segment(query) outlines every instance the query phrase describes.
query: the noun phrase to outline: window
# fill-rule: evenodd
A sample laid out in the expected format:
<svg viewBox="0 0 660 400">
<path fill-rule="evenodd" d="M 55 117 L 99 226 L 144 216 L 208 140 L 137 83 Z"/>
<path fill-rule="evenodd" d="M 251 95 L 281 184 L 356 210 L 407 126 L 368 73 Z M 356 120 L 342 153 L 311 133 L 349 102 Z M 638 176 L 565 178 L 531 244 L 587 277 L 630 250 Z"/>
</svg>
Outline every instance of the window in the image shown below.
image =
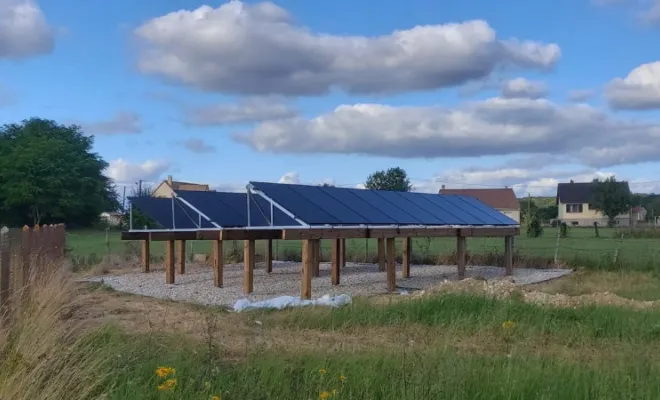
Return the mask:
<svg viewBox="0 0 660 400">
<path fill-rule="evenodd" d="M 588 210 L 593 211 L 597 210 L 597 207 L 595 205 L 590 203 L 588 206 Z"/>
<path fill-rule="evenodd" d="M 569 213 L 582 213 L 583 211 L 583 204 L 566 204 L 566 212 Z"/>
</svg>

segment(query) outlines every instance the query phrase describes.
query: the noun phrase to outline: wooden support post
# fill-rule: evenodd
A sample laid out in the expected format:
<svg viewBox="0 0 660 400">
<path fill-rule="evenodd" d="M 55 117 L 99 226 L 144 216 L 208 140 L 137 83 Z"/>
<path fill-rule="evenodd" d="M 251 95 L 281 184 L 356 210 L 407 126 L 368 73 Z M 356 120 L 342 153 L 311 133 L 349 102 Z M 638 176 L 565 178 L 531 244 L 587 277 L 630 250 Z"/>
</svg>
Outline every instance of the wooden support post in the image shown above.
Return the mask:
<svg viewBox="0 0 660 400">
<path fill-rule="evenodd" d="M 214 243 L 214 247 L 213 251 L 214 257 L 213 263 L 214 267 L 214 285 L 217 287 L 223 287 L 223 269 L 224 265 L 223 254 L 223 242 L 220 240 L 216 240 Z"/>
<path fill-rule="evenodd" d="M 148 239 L 142 241 L 142 262 L 143 272 L 147 274 L 150 270 L 150 242 Z"/>
<path fill-rule="evenodd" d="M 313 260 L 313 240 L 304 240 L 302 250 L 302 257 L 303 265 L 302 272 L 301 299 L 311 299 L 312 276 Z"/>
<path fill-rule="evenodd" d="M 244 240 L 244 294 L 248 294 L 252 293 L 254 289 L 253 284 L 255 261 L 255 240 Z"/>
<path fill-rule="evenodd" d="M 273 246 L 272 239 L 267 239 L 266 260 L 265 258 L 267 274 L 272 272 L 272 266 L 273 256 L 272 258 L 273 252 Z"/>
<path fill-rule="evenodd" d="M 341 251 L 340 249 L 341 259 L 341 266 L 344 267 L 346 266 L 346 239 L 344 238 L 342 238 L 340 243 Z"/>
<path fill-rule="evenodd" d="M 396 257 L 395 244 L 395 238 L 387 238 L 387 283 L 388 291 L 393 293 L 396 289 Z"/>
<path fill-rule="evenodd" d="M 505 236 L 505 273 L 508 277 L 513 275 L 513 242 L 514 236 Z"/>
<path fill-rule="evenodd" d="M 0 230 L 0 316 L 3 326 L 9 313 L 10 286 L 11 277 L 10 256 L 11 253 L 9 239 L 9 230 L 5 227 L 1 227 Z"/>
<path fill-rule="evenodd" d="M 466 237 L 462 236 L 457 236 L 457 249 L 456 253 L 457 259 L 458 276 L 459 280 L 465 279 L 466 273 Z"/>
<path fill-rule="evenodd" d="M 27 226 L 22 227 L 21 248 L 22 270 L 22 276 L 23 286 L 26 287 L 30 280 L 31 276 L 31 266 L 30 261 L 32 248 L 31 245 L 32 244 L 31 229 Z M 58 257 L 61 257 L 61 254 L 58 254 Z"/>
<path fill-rule="evenodd" d="M 313 241 L 313 271 L 314 277 L 319 277 L 320 275 L 320 271 L 321 241 L 317 239 Z"/>
<path fill-rule="evenodd" d="M 378 260 L 379 270 L 381 271 L 385 271 L 386 267 L 386 258 L 385 243 L 385 239 L 383 238 L 378 238 Z"/>
<path fill-rule="evenodd" d="M 186 262 L 185 258 L 186 254 L 186 241 L 184 240 L 180 240 L 178 244 L 179 244 L 178 251 L 178 273 L 181 274 L 185 274 L 185 270 Z"/>
<path fill-rule="evenodd" d="M 402 257 L 402 275 L 405 279 L 410 277 L 410 264 L 412 248 L 412 239 L 409 237 L 404 238 Z"/>
<path fill-rule="evenodd" d="M 333 239 L 332 242 L 332 285 L 340 285 L 340 270 L 342 258 L 341 253 L 342 245 L 341 247 L 342 239 Z"/>
<path fill-rule="evenodd" d="M 175 244 L 174 240 L 168 240 L 166 244 L 166 284 L 175 284 Z"/>
</svg>

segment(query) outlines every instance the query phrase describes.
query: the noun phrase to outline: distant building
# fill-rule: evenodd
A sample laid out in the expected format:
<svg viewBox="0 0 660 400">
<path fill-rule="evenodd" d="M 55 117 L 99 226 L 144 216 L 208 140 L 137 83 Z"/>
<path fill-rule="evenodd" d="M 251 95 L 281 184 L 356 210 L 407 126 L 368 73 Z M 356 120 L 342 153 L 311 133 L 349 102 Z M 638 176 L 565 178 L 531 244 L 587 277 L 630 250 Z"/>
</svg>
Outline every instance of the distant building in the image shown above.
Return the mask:
<svg viewBox="0 0 660 400">
<path fill-rule="evenodd" d="M 171 174 L 167 180 L 162 181 L 153 191 L 152 194 L 153 197 L 163 197 L 168 198 L 172 197 L 173 192 L 178 190 L 195 191 L 211 191 L 208 184 L 200 184 L 187 182 L 175 181 L 173 180 Z"/>
<path fill-rule="evenodd" d="M 471 196 L 476 198 L 485 204 L 499 211 L 508 217 L 520 224 L 520 203 L 516 196 L 512 188 L 475 189 L 446 189 L 444 184 L 438 194 L 451 194 L 456 195 Z"/>
<path fill-rule="evenodd" d="M 568 183 L 558 183 L 557 193 L 558 220 L 573 226 L 593 226 L 594 222 L 602 226 L 607 226 L 608 222 L 608 217 L 597 211 L 593 203 L 594 199 L 594 190 L 595 186 L 594 182 L 579 183 L 572 182 Z M 629 226 L 636 223 L 643 207 L 638 207 L 637 217 L 634 208 L 632 219 L 630 212 L 621 214 L 615 218 L 615 225 L 620 226 Z M 628 182 L 618 182 L 616 184 L 625 185 L 628 190 Z M 646 216 L 644 208 L 644 219 Z"/>
<path fill-rule="evenodd" d="M 111 227 L 115 227 L 120 226 L 123 218 L 123 214 L 120 212 L 103 212 L 100 216 L 101 221 Z"/>
</svg>

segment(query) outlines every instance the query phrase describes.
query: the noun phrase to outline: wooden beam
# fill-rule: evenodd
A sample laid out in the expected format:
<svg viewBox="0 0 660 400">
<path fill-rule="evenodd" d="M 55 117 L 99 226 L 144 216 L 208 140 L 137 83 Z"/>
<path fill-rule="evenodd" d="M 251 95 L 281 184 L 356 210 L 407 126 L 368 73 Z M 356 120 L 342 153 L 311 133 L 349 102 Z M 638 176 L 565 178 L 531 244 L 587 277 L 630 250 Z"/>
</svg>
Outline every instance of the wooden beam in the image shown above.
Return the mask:
<svg viewBox="0 0 660 400">
<path fill-rule="evenodd" d="M 458 276 L 459 280 L 464 279 L 466 275 L 466 237 L 462 236 L 457 236 L 457 249 L 456 254 L 457 260 Z"/>
<path fill-rule="evenodd" d="M 142 260 L 141 261 L 144 273 L 148 273 L 150 270 L 150 241 L 151 240 L 147 239 L 146 240 L 142 240 L 142 252 L 141 256 Z"/>
<path fill-rule="evenodd" d="M 311 240 L 304 240 L 302 248 L 302 259 L 303 263 L 302 274 L 301 299 L 311 299 L 312 279 L 312 261 L 313 263 L 312 254 L 313 250 L 312 247 L 313 245 Z"/>
<path fill-rule="evenodd" d="M 387 286 L 389 292 L 394 292 L 396 289 L 396 261 L 395 238 L 388 238 L 387 241 Z"/>
<path fill-rule="evenodd" d="M 214 268 L 214 285 L 217 287 L 223 287 L 223 271 L 224 267 L 223 252 L 223 243 L 220 239 L 213 242 L 214 254 L 214 258 L 213 262 Z"/>
<path fill-rule="evenodd" d="M 255 255 L 255 240 L 244 240 L 244 294 L 249 294 L 253 292 L 254 288 L 253 277 L 254 279 Z"/>
<path fill-rule="evenodd" d="M 268 239 L 267 241 L 267 245 L 265 259 L 267 273 L 271 273 L 272 271 L 273 251 L 273 243 L 272 239 Z"/>
<path fill-rule="evenodd" d="M 182 275 L 183 274 L 185 274 L 186 259 L 186 242 L 185 240 L 181 240 L 179 241 L 178 242 L 178 273 Z"/>
<path fill-rule="evenodd" d="M 402 263 L 402 275 L 405 279 L 410 277 L 410 265 L 412 250 L 412 239 L 409 237 L 403 239 Z"/>
<path fill-rule="evenodd" d="M 496 237 L 515 236 L 520 234 L 520 228 L 514 227 L 510 227 L 494 228 L 490 227 L 488 228 L 460 228 L 460 236 L 469 237 Z"/>
<path fill-rule="evenodd" d="M 166 284 L 175 284 L 175 244 L 174 240 L 169 240 L 166 244 Z"/>
<path fill-rule="evenodd" d="M 344 267 L 346 266 L 346 238 L 342 238 L 340 243 L 341 249 L 341 266 Z"/>
<path fill-rule="evenodd" d="M 296 229 L 286 229 L 282 231 L 282 239 L 289 240 L 305 240 L 328 239 L 335 239 L 344 237 L 347 238 L 366 238 L 368 234 L 368 229 L 353 228 L 349 229 L 325 228 L 303 228 L 299 229 L 295 228 Z"/>
<path fill-rule="evenodd" d="M 321 243 L 320 239 L 318 239 L 313 241 L 313 250 L 314 248 L 313 257 L 313 267 L 314 277 L 319 277 L 320 275 L 320 269 L 321 247 Z"/>
<path fill-rule="evenodd" d="M 282 239 L 282 231 L 277 229 L 273 230 L 262 229 L 256 230 L 233 229 L 231 230 L 224 230 L 220 231 L 220 240 L 259 240 L 278 239 Z"/>
<path fill-rule="evenodd" d="M 379 270 L 381 271 L 385 271 L 386 269 L 386 258 L 385 243 L 385 239 L 383 238 L 379 238 L 378 241 L 378 262 Z"/>
<path fill-rule="evenodd" d="M 332 260 L 332 285 L 340 285 L 340 270 L 342 259 L 342 253 L 341 255 L 342 248 L 341 244 L 344 239 L 334 239 L 332 242 L 332 252 L 331 256 Z"/>
<path fill-rule="evenodd" d="M 513 236 L 506 236 L 505 239 L 505 273 L 508 277 L 513 275 Z"/>
</svg>

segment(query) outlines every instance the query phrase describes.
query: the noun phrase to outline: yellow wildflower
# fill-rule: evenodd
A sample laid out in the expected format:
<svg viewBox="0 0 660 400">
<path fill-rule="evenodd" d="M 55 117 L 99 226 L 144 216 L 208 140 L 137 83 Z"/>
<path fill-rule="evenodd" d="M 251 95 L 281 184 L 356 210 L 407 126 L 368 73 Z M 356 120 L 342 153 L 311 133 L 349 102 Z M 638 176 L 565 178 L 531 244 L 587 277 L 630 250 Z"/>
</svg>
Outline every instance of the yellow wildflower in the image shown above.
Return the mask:
<svg viewBox="0 0 660 400">
<path fill-rule="evenodd" d="M 158 386 L 158 390 L 164 391 L 168 391 L 173 390 L 176 388 L 176 379 L 168 379 L 162 384 Z"/>
<path fill-rule="evenodd" d="M 160 377 L 162 378 L 167 376 L 175 374 L 175 369 L 170 367 L 158 367 L 156 370 L 156 374 Z"/>
<path fill-rule="evenodd" d="M 330 394 L 328 391 L 323 391 L 325 392 L 320 393 L 319 398 L 321 400 L 325 400 L 329 398 Z"/>
<path fill-rule="evenodd" d="M 339 381 L 343 383 L 343 381 L 344 383 L 346 379 L 344 375 L 340 375 L 339 377 Z"/>
<path fill-rule="evenodd" d="M 327 372 L 328 371 L 324 368 L 321 368 L 319 371 L 319 372 L 321 375 L 325 375 Z"/>
<path fill-rule="evenodd" d="M 219 395 L 214 395 L 216 396 L 212 396 L 211 399 L 212 400 L 221 400 L 221 396 Z"/>
<path fill-rule="evenodd" d="M 502 328 L 506 329 L 510 329 L 515 327 L 515 322 L 511 320 L 507 320 L 509 321 L 505 321 L 502 325 Z"/>
</svg>

